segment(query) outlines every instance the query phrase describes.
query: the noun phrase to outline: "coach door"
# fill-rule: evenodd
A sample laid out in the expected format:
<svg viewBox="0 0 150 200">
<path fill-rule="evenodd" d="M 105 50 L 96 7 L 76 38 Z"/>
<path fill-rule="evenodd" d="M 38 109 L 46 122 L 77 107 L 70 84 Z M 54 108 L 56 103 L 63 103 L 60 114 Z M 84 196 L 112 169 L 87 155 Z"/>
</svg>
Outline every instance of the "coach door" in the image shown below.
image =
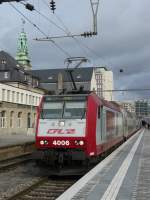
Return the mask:
<svg viewBox="0 0 150 200">
<path fill-rule="evenodd" d="M 102 105 L 101 110 L 101 140 L 104 141 L 105 141 L 106 135 L 106 111 L 104 107 Z"/>
<path fill-rule="evenodd" d="M 101 110 L 100 106 L 98 106 L 97 111 L 97 115 L 96 128 L 96 144 L 100 144 L 102 139 L 101 126 Z"/>
</svg>

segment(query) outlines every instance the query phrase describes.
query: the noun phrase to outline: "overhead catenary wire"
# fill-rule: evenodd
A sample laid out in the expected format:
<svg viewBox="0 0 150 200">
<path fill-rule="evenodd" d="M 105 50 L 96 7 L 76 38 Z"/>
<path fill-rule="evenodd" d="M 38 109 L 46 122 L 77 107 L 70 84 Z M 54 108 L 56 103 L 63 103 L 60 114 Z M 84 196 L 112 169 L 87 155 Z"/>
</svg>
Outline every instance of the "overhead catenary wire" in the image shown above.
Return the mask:
<svg viewBox="0 0 150 200">
<path fill-rule="evenodd" d="M 128 89 L 120 89 L 108 90 L 104 90 L 101 92 L 130 92 L 143 91 L 150 91 L 150 88 L 141 88 L 143 89 L 137 88 L 132 88 Z"/>
<path fill-rule="evenodd" d="M 84 52 L 86 56 L 91 57 L 87 52 L 86 50 L 85 52 L 85 49 L 89 51 L 93 55 L 97 58 L 99 58 L 109 65 L 109 66 L 113 66 L 113 65 L 110 61 L 106 60 L 99 55 L 95 50 L 91 48 L 86 44 L 82 42 L 82 41 L 78 39 L 74 36 L 72 36 L 72 34 L 69 29 L 65 24 L 61 18 L 55 13 L 54 14 L 54 15 L 62 25 L 63 26 L 65 30 L 64 32 L 68 35 L 70 35 L 73 40 L 74 38 L 74 41 L 81 47 Z M 41 1 L 50 9 L 50 8 L 46 1 L 45 0 Z"/>
<path fill-rule="evenodd" d="M 42 13 L 36 9 L 34 7 L 34 9 L 37 13 L 48 21 L 52 24 L 54 25 L 62 31 L 64 32 L 68 35 L 70 35 L 72 39 L 74 39 L 75 42 L 78 43 L 78 44 L 82 49 L 86 55 L 87 56 L 89 57 L 89 55 L 85 50 L 85 49 L 89 51 L 98 58 L 102 59 L 103 61 L 108 63 L 109 62 L 104 59 L 99 55 L 98 55 L 96 51 L 95 51 L 84 43 L 80 41 L 75 37 L 71 35 L 71 33 L 68 28 L 60 18 L 61 17 L 58 17 L 55 13 L 55 15 L 59 21 L 60 21 L 64 28 L 64 29 L 51 20 L 46 16 Z M 28 18 L 20 11 L 11 3 L 8 3 L 20 14 L 31 24 L 41 33 L 47 38 L 49 38 L 49 36 L 43 31 L 34 23 Z M 70 57 L 70 54 L 59 45 L 57 44 L 56 43 L 54 40 L 50 39 L 49 42 L 51 42 L 66 55 Z M 45 1 L 46 0 L 43 0 L 43 3 L 50 9 L 48 5 Z M 24 2 L 23 4 L 25 5 Z"/>
<path fill-rule="evenodd" d="M 48 35 L 40 28 L 27 17 L 18 9 L 11 3 L 9 1 L 9 5 L 14 9 L 22 16 L 32 25 L 42 34 L 46 37 L 48 37 Z M 56 47 L 67 56 L 69 56 L 70 58 L 71 55 L 59 45 L 53 40 L 48 40 Z"/>
<path fill-rule="evenodd" d="M 67 34 L 66 35 L 71 37 L 77 44 L 78 42 L 78 44 L 80 47 L 81 49 L 82 47 L 83 52 L 84 50 L 85 55 L 89 57 L 89 56 L 85 50 L 84 48 L 83 50 L 83 47 L 80 43 L 81 42 L 76 39 L 78 38 L 74 38 L 76 37 L 72 35 L 72 34 L 68 28 L 64 23 L 62 19 L 55 13 L 54 14 L 54 15 L 57 19 L 62 25 L 64 27 L 63 31 L 65 31 L 63 32 Z M 48 8 L 49 10 L 50 8 L 45 0 L 43 0 L 43 2 Z"/>
</svg>

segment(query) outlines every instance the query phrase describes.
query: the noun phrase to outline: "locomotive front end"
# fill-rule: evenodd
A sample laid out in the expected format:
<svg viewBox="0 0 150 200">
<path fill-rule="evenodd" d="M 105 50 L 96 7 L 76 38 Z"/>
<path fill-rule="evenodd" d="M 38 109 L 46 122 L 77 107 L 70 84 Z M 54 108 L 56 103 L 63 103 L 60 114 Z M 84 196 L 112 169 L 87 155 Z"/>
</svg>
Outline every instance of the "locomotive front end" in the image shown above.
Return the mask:
<svg viewBox="0 0 150 200">
<path fill-rule="evenodd" d="M 38 157 L 42 160 L 48 164 L 54 165 L 58 163 L 60 164 L 69 163 L 75 161 L 81 161 L 85 160 L 86 154 L 85 156 L 86 142 L 86 99 L 87 99 L 86 95 L 76 95 L 72 96 L 66 95 L 60 95 L 56 96 L 44 96 L 39 109 L 38 113 L 36 137 L 36 146 L 38 150 Z"/>
</svg>

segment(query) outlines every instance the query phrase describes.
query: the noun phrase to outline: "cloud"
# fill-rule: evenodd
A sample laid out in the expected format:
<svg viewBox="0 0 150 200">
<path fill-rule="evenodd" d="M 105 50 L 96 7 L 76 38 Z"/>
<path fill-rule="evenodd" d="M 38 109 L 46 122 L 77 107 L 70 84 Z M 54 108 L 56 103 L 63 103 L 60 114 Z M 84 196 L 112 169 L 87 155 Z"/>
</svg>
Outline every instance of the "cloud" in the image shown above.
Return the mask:
<svg viewBox="0 0 150 200">
<path fill-rule="evenodd" d="M 150 19 L 150 15 L 149 11 L 150 5 L 150 0 L 110 0 L 102 0 L 100 4 L 98 15 L 98 35 L 94 38 L 77 38 L 77 40 L 69 39 L 62 39 L 56 40 L 57 44 L 70 54 L 72 56 L 87 56 L 91 61 L 90 65 L 99 66 L 105 65 L 114 71 L 115 89 L 126 88 L 144 88 L 149 87 L 149 83 L 150 59 L 149 60 L 150 45 L 149 41 L 150 29 L 149 23 Z M 64 67 L 64 60 L 67 56 L 57 48 L 51 42 L 36 42 L 32 39 L 38 37 L 43 37 L 43 35 L 30 24 L 26 21 L 25 28 L 28 36 L 29 50 L 32 63 L 34 69 L 41 68 L 45 68 Z M 56 1 L 56 13 L 63 21 L 72 33 L 76 34 L 91 30 L 93 26 L 92 23 L 92 14 L 90 4 L 87 0 L 78 1 L 74 0 L 69 1 L 67 0 Z M 11 55 L 15 56 L 18 34 L 21 30 L 21 20 L 22 16 L 20 16 L 7 4 L 1 4 L 0 7 L 1 28 L 0 39 L 1 48 L 8 51 Z M 59 35 L 66 34 L 40 16 L 35 12 L 30 12 L 24 9 L 23 5 L 14 2 L 15 6 L 43 31 L 48 35 Z M 37 9 L 46 15 L 49 19 L 54 20 L 57 24 L 62 25 L 57 17 L 53 15 L 46 5 L 40 1 L 33 1 Z M 143 92 L 136 92 L 132 94 L 127 93 L 125 98 L 140 98 L 149 97 L 149 91 L 145 91 Z M 118 72 L 120 69 L 124 69 L 123 73 Z"/>
</svg>

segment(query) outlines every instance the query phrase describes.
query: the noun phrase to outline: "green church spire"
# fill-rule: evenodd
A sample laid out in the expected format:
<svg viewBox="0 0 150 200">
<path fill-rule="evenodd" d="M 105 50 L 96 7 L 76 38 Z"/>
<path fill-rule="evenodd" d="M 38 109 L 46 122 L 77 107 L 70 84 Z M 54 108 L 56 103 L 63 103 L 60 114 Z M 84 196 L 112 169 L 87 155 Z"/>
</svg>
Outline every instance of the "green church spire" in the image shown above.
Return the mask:
<svg viewBox="0 0 150 200">
<path fill-rule="evenodd" d="M 31 70 L 30 60 L 29 59 L 27 42 L 27 38 L 26 34 L 24 30 L 24 25 L 25 21 L 23 21 L 23 27 L 18 40 L 17 51 L 16 60 L 17 60 L 19 64 L 23 65 L 25 70 Z"/>
</svg>

